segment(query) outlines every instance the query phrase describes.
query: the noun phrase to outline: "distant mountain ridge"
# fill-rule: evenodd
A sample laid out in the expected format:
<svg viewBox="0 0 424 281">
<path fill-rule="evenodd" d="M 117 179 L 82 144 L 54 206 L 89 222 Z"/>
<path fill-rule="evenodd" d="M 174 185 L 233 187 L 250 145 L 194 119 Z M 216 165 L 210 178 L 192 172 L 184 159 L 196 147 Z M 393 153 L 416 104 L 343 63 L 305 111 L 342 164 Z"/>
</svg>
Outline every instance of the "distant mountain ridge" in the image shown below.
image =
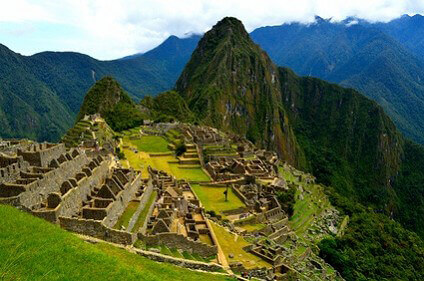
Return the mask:
<svg viewBox="0 0 424 281">
<path fill-rule="evenodd" d="M 285 24 L 278 26 L 258 28 L 251 33 L 252 39 L 268 52 L 270 56 L 277 65 L 291 67 L 297 74 L 317 77 L 359 90 L 380 104 L 391 117 L 402 132 L 413 140 L 424 144 L 424 58 L 421 46 L 424 46 L 424 26 L 424 17 L 417 15 L 413 17 L 405 16 L 387 23 L 370 23 L 361 19 L 349 18 L 341 22 L 333 22 L 317 17 L 316 22 L 308 25 L 297 23 Z"/>
<path fill-rule="evenodd" d="M 105 76 L 110 75 L 117 79 L 124 89 L 137 101 L 147 94 L 155 94 L 172 88 L 182 69 L 189 58 L 200 36 L 193 35 L 192 37 L 176 40 L 176 37 L 171 37 L 153 50 L 129 59 L 109 61 L 100 61 L 83 54 L 68 52 L 45 52 L 36 54 L 32 56 L 23 56 L 14 52 L 0 44 L 0 129 L 0 137 L 27 137 L 33 139 L 55 141 L 59 140 L 65 131 L 71 127 L 82 103 L 85 94 L 95 82 Z"/>
<path fill-rule="evenodd" d="M 308 25 L 295 23 L 259 28 L 251 33 L 253 40 L 269 53 L 270 57 L 277 65 L 291 67 L 297 74 L 317 77 L 357 89 L 380 104 L 393 120 L 398 128 L 408 137 L 420 143 L 424 143 L 424 33 L 424 17 L 420 15 L 410 16 L 406 15 L 386 23 L 372 23 L 356 18 L 349 18 L 341 22 L 337 23 L 317 17 L 316 22 Z M 28 137 L 40 140 L 57 140 L 64 131 L 71 126 L 85 93 L 94 82 L 93 78 L 97 80 L 106 75 L 112 75 L 133 98 L 139 99 L 148 94 L 154 95 L 172 88 L 200 38 L 200 34 L 186 38 L 170 37 L 156 48 L 148 52 L 112 61 L 99 61 L 79 53 L 65 53 L 45 52 L 28 57 L 21 56 L 3 47 L 1 53 L 0 61 L 4 67 L 8 61 L 9 67 L 0 70 L 4 74 L 0 79 L 0 92 L 2 96 L 0 103 L 1 124 L 4 129 L 0 134 L 4 137 Z M 43 100 L 44 108 L 34 105 L 30 97 L 37 94 Z M 49 129 L 42 131 L 40 124 Z M 55 112 L 56 108 L 61 112 L 60 116 Z M 19 80 L 14 76 L 19 73 Z M 19 129 L 30 127 L 35 129 Z"/>
</svg>

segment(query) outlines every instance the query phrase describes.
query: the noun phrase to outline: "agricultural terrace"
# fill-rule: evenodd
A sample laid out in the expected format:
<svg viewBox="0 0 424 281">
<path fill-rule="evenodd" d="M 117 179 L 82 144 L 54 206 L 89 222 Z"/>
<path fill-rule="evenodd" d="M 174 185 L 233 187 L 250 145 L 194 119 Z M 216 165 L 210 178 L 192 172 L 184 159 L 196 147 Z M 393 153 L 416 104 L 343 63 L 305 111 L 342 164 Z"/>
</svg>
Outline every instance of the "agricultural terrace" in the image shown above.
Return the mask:
<svg viewBox="0 0 424 281">
<path fill-rule="evenodd" d="M 243 237 L 229 232 L 224 228 L 213 222 L 211 224 L 214 232 L 217 237 L 220 246 L 223 252 L 227 258 L 229 263 L 234 262 L 241 262 L 244 267 L 248 269 L 258 267 L 270 267 L 272 266 L 260 258 L 254 255 L 243 250 L 243 247 L 250 245 Z"/>
<path fill-rule="evenodd" d="M 123 136 L 123 142 L 122 149 L 126 159 L 120 162 L 126 167 L 133 167 L 134 169 L 141 170 L 143 178 L 147 178 L 148 176 L 147 168 L 150 166 L 155 169 L 162 170 L 174 176 L 178 179 L 184 179 L 188 181 L 211 181 L 207 174 L 203 171 L 200 165 L 181 165 L 171 150 L 169 150 L 168 141 L 164 138 L 160 136 L 142 136 L 136 139 L 132 139 L 128 136 Z"/>
</svg>

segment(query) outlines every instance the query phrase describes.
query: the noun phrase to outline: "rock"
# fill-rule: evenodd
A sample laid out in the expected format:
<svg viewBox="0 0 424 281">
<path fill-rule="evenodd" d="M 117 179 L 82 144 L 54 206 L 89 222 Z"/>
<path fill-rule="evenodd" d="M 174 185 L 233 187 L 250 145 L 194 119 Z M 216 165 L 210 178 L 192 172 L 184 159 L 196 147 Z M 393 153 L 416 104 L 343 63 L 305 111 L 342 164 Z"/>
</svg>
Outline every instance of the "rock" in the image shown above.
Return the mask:
<svg viewBox="0 0 424 281">
<path fill-rule="evenodd" d="M 234 254 L 230 253 L 229 256 L 229 258 L 234 258 Z"/>
<path fill-rule="evenodd" d="M 159 253 L 160 253 L 160 250 L 156 248 L 149 248 L 148 250 L 152 252 Z"/>
</svg>

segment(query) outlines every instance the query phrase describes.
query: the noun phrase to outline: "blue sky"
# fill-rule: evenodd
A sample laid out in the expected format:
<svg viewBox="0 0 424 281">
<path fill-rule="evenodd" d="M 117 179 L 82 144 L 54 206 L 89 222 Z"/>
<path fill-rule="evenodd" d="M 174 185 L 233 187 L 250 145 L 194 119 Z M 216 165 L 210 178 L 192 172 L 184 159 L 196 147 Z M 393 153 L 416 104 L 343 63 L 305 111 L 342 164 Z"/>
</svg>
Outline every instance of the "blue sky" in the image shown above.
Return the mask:
<svg viewBox="0 0 424 281">
<path fill-rule="evenodd" d="M 224 16 L 234 16 L 242 20 L 248 30 L 267 25 L 277 25 L 288 22 L 296 21 L 311 23 L 316 15 L 338 21 L 350 16 L 354 16 L 373 21 L 387 21 L 405 14 L 424 14 L 424 0 L 263 0 L 259 1 L 247 0 L 83 0 L 62 0 L 58 1 L 38 0 L 0 0 L 0 43 L 21 54 L 28 55 L 43 51 L 74 51 L 84 53 L 99 59 L 113 59 L 149 50 L 159 44 L 170 35 L 185 36 L 191 33 L 203 33 Z"/>
</svg>

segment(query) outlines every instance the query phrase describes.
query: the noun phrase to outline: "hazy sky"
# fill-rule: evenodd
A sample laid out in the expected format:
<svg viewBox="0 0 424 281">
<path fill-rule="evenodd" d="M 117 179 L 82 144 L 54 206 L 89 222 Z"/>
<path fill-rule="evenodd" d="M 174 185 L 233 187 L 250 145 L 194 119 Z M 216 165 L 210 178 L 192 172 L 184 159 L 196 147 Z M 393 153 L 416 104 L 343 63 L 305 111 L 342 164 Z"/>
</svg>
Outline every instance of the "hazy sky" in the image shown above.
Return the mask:
<svg viewBox="0 0 424 281">
<path fill-rule="evenodd" d="M 246 0 L 94 0 L 0 0 L 0 42 L 15 51 L 25 55 L 29 55 L 46 50 L 61 51 L 75 51 L 84 53 L 99 59 L 113 59 L 151 49 L 160 43 L 170 35 L 183 36 L 190 33 L 203 33 L 225 16 L 234 16 L 242 20 L 249 32 L 260 26 L 275 25 L 295 21 L 308 23 L 313 21 L 315 15 L 336 20 L 341 20 L 349 16 L 355 16 L 373 21 L 387 21 L 405 14 L 424 14 L 424 0 L 268 0 L 251 1 Z"/>
</svg>

